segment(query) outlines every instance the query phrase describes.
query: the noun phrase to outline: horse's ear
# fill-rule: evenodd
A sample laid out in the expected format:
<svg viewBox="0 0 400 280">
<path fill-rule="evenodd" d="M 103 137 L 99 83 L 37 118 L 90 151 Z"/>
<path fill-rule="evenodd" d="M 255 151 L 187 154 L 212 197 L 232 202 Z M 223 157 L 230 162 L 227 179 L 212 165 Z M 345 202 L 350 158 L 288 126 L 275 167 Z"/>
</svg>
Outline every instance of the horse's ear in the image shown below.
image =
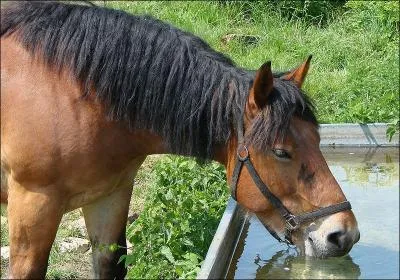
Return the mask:
<svg viewBox="0 0 400 280">
<path fill-rule="evenodd" d="M 268 97 L 271 92 L 273 88 L 273 75 L 271 69 L 271 61 L 268 61 L 261 66 L 257 72 L 253 83 L 253 87 L 250 93 L 250 100 L 255 102 L 257 109 L 262 109 L 267 103 Z"/>
<path fill-rule="evenodd" d="M 312 57 L 312 55 L 310 55 L 307 60 L 294 70 L 287 74 L 282 77 L 282 79 L 287 80 L 292 80 L 300 89 L 304 81 L 310 66 L 310 62 Z"/>
</svg>

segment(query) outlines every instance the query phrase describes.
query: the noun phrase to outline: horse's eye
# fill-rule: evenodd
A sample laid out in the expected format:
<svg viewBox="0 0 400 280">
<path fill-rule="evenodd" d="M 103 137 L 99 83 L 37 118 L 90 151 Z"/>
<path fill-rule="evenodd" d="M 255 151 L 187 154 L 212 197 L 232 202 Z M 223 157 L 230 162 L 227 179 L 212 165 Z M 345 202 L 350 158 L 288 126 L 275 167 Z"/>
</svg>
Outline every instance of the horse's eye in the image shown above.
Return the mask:
<svg viewBox="0 0 400 280">
<path fill-rule="evenodd" d="M 285 159 L 289 159 L 291 158 L 290 154 L 286 151 L 282 149 L 272 149 L 272 151 L 275 155 L 276 156 L 279 158 Z"/>
</svg>

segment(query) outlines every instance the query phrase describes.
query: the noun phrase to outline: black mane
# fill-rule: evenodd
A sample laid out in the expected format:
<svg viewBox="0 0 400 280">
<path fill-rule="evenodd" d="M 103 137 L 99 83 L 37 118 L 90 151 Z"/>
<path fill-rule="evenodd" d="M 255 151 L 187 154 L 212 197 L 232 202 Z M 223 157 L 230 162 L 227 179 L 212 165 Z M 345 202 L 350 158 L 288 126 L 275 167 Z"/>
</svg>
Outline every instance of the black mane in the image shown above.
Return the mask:
<svg viewBox="0 0 400 280">
<path fill-rule="evenodd" d="M 26 49 L 59 71 L 68 68 L 82 85 L 85 95 L 93 88 L 98 98 L 107 104 L 109 115 L 112 119 L 126 122 L 131 129 L 149 129 L 162 136 L 173 153 L 195 156 L 204 159 L 211 158 L 213 153 L 212 146 L 225 145 L 235 128 L 237 119 L 242 117 L 245 101 L 252 84 L 254 75 L 235 66 L 231 60 L 222 54 L 211 49 L 209 45 L 199 38 L 148 16 L 133 16 L 124 12 L 103 8 L 48 2 L 17 2 L 1 8 L 1 37 L 14 34 Z M 269 145 L 277 132 L 287 130 L 289 120 L 294 114 L 316 123 L 312 108 L 307 98 L 292 83 L 275 78 L 275 90 L 271 102 L 255 122 L 248 139 L 258 147 L 264 149 Z"/>
</svg>

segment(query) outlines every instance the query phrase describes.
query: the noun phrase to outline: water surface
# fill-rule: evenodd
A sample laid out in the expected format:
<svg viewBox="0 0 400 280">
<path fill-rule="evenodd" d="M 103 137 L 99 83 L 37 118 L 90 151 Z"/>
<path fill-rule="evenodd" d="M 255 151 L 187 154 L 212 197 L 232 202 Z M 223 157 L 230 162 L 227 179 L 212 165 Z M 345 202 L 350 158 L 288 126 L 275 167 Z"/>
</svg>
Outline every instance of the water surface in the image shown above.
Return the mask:
<svg viewBox="0 0 400 280">
<path fill-rule="evenodd" d="M 268 234 L 263 226 L 256 217 L 250 217 L 244 228 L 243 232 L 227 275 L 228 278 L 243 279 L 254 279 L 299 278 L 308 279 L 312 278 L 329 279 L 357 278 L 364 279 L 399 279 L 399 155 L 398 148 L 360 148 L 356 149 L 342 148 L 324 148 L 323 152 L 330 168 L 352 206 L 358 221 L 361 238 L 348 255 L 340 258 L 333 258 L 322 260 L 298 256 L 294 249 L 288 249 L 286 245 L 280 244 Z"/>
</svg>

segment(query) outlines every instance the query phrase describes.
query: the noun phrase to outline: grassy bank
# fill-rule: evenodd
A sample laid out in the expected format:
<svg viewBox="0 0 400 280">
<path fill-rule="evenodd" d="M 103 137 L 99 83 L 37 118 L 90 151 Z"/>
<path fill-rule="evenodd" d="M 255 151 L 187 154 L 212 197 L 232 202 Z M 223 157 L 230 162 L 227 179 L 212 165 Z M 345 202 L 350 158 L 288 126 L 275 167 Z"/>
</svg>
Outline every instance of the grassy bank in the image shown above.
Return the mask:
<svg viewBox="0 0 400 280">
<path fill-rule="evenodd" d="M 306 58 L 309 54 L 313 54 L 312 67 L 304 88 L 314 100 L 317 106 L 319 119 L 321 123 L 346 122 L 393 122 L 398 120 L 399 110 L 398 90 L 399 64 L 398 2 L 349 2 L 345 5 L 328 6 L 330 2 L 319 1 L 313 2 L 307 7 L 303 2 L 282 1 L 276 4 L 277 1 L 247 2 L 212 2 L 204 1 L 184 2 L 175 1 L 171 2 L 107 2 L 105 6 L 127 11 L 134 14 L 149 14 L 199 36 L 208 42 L 214 48 L 230 56 L 238 65 L 246 68 L 255 69 L 267 60 L 272 60 L 273 70 L 287 70 L 296 66 Z M 249 45 L 239 40 L 233 40 L 225 44 L 222 39 L 227 34 L 255 35 L 259 39 L 254 43 Z"/>
</svg>

